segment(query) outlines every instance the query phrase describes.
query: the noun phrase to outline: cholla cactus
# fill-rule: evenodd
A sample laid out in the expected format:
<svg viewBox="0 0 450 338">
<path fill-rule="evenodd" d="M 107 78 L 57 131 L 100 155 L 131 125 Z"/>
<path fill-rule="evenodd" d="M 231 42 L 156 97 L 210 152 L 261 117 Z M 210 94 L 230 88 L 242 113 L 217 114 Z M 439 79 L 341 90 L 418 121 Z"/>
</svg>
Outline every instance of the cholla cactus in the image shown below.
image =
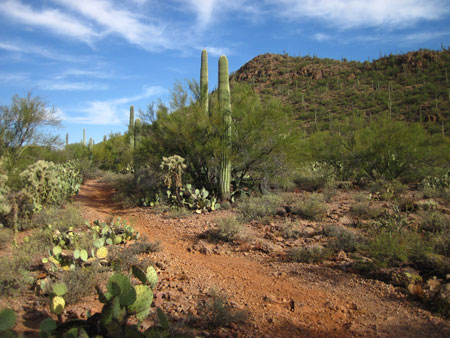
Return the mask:
<svg viewBox="0 0 450 338">
<path fill-rule="evenodd" d="M 169 157 L 163 157 L 163 161 L 161 163 L 160 168 L 167 171 L 166 175 L 164 177 L 164 183 L 169 189 L 173 186 L 176 188 L 182 188 L 182 176 L 183 170 L 187 168 L 186 164 L 184 163 L 185 159 L 178 155 L 174 155 Z"/>
<path fill-rule="evenodd" d="M 0 223 L 2 217 L 5 216 L 11 212 L 11 205 L 9 202 L 7 198 L 7 194 L 9 193 L 9 188 L 6 184 L 6 183 L 8 179 L 7 175 L 4 173 L 3 168 L 3 160 L 4 159 L 0 158 Z"/>
</svg>

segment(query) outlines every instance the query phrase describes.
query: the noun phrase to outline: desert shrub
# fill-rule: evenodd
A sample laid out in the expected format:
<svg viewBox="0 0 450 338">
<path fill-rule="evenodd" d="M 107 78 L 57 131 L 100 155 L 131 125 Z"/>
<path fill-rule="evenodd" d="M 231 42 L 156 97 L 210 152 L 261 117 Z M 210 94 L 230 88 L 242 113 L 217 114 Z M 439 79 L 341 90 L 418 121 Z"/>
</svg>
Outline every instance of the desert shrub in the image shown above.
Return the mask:
<svg viewBox="0 0 450 338">
<path fill-rule="evenodd" d="M 162 250 L 160 241 L 151 242 L 149 241 L 145 238 L 140 238 L 126 248 L 126 250 L 132 254 L 136 255 L 152 253 L 161 251 Z"/>
<path fill-rule="evenodd" d="M 217 227 L 210 232 L 210 237 L 215 240 L 221 240 L 225 241 L 230 242 L 238 238 L 241 231 L 243 227 L 241 222 L 234 216 L 230 216 L 228 217 L 224 217 L 216 219 Z"/>
<path fill-rule="evenodd" d="M 303 200 L 297 203 L 293 207 L 293 213 L 299 215 L 303 217 L 311 220 L 318 221 L 324 218 L 327 214 L 327 206 L 324 199 L 323 195 L 318 193 L 313 193 Z"/>
<path fill-rule="evenodd" d="M 362 251 L 374 260 L 376 266 L 381 267 L 397 266 L 408 261 L 409 254 L 409 250 L 407 241 L 403 233 L 399 232 L 392 232 L 384 229 L 379 232 L 364 245 L 361 248 Z"/>
<path fill-rule="evenodd" d="M 325 236 L 332 237 L 329 243 L 329 247 L 336 252 L 340 251 L 353 252 L 357 249 L 358 243 L 362 240 L 354 232 L 345 228 L 341 226 L 331 225 L 326 225 L 323 229 Z"/>
<path fill-rule="evenodd" d="M 359 202 L 353 203 L 350 207 L 350 213 L 354 216 L 363 219 L 374 219 L 378 217 L 383 214 L 383 209 L 371 206 L 369 201 L 365 201 L 363 202 Z"/>
<path fill-rule="evenodd" d="M 66 286 L 68 291 L 64 296 L 65 301 L 70 304 L 75 304 L 83 298 L 90 295 L 95 294 L 95 287 L 100 281 L 104 280 L 105 276 L 103 276 L 101 271 L 94 265 L 90 265 L 92 266 L 81 268 L 77 268 L 74 270 L 69 270 L 62 273 L 59 279 L 59 281 L 64 283 Z"/>
<path fill-rule="evenodd" d="M 283 201 L 283 200 L 280 196 L 273 194 L 267 194 L 257 197 L 251 197 L 243 198 L 238 204 L 237 208 L 242 217 L 244 221 L 259 220 L 265 217 L 275 215 L 277 208 L 279 208 Z"/>
<path fill-rule="evenodd" d="M 283 238 L 288 239 L 293 238 L 297 238 L 301 235 L 299 231 L 295 229 L 296 225 L 295 223 L 288 218 L 286 218 L 279 228 L 280 228 L 280 233 Z"/>
<path fill-rule="evenodd" d="M 383 179 L 374 180 L 370 185 L 369 189 L 371 193 L 379 198 L 379 199 L 389 201 L 400 196 L 400 195 L 406 191 L 407 187 L 403 184 L 397 180 L 387 181 Z"/>
<path fill-rule="evenodd" d="M 422 220 L 420 228 L 423 230 L 431 232 L 448 232 L 450 229 L 450 217 L 436 210 L 431 210 L 429 211 L 425 211 L 422 215 Z"/>
<path fill-rule="evenodd" d="M 61 229 L 72 227 L 76 228 L 79 227 L 84 226 L 86 222 L 78 208 L 72 205 L 68 205 L 63 208 L 59 208 L 53 207 L 46 208 L 39 212 L 33 215 L 30 225 L 34 228 L 44 228 L 51 224 L 55 228 L 63 228 Z"/>
<path fill-rule="evenodd" d="M 309 263 L 313 263 L 320 262 L 329 258 L 331 254 L 331 250 L 330 250 L 319 245 L 308 247 L 301 247 L 295 248 L 289 251 L 288 256 L 290 259 L 296 262 Z"/>
<path fill-rule="evenodd" d="M 206 302 L 199 303 L 197 311 L 198 311 L 200 317 L 205 319 L 209 327 L 217 328 L 220 327 L 226 327 L 233 323 L 237 323 L 236 324 L 245 322 L 249 317 L 249 312 L 244 310 L 235 310 L 229 303 L 225 295 L 221 294 L 214 290 L 211 290 L 210 293 L 211 300 Z"/>
<path fill-rule="evenodd" d="M 425 196 L 429 198 L 436 197 L 440 197 L 446 200 L 450 200 L 450 172 L 448 172 L 441 176 L 429 176 L 425 178 L 422 182 L 421 187 L 423 192 Z"/>
<path fill-rule="evenodd" d="M 22 255 L 15 255 L 11 257 L 0 257 L 0 294 L 6 296 L 13 296 L 29 287 L 34 281 L 34 279 L 30 271 L 29 272 L 31 263 L 29 258 Z"/>
<path fill-rule="evenodd" d="M 430 242 L 433 248 L 433 252 L 448 257 L 450 257 L 450 230 L 447 230 L 447 231 L 439 233 L 433 234 L 430 239 Z"/>
<path fill-rule="evenodd" d="M 192 213 L 190 210 L 189 210 L 185 208 L 170 208 L 163 216 L 164 218 L 175 219 L 180 219 L 185 218 L 193 214 Z"/>
<path fill-rule="evenodd" d="M 331 167 L 319 162 L 313 162 L 310 166 L 306 166 L 298 170 L 295 175 L 294 182 L 298 188 L 307 191 L 311 192 L 319 190 L 324 188 L 333 180 L 334 176 L 334 171 Z"/>
</svg>

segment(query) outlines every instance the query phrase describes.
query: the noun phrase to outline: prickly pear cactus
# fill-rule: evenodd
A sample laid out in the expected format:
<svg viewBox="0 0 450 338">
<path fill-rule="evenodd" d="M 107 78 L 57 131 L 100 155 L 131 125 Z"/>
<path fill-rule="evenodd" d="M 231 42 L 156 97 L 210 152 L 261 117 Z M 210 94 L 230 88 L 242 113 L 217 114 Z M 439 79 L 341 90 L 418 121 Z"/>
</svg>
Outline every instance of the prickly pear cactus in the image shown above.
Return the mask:
<svg viewBox="0 0 450 338">
<path fill-rule="evenodd" d="M 156 271 L 153 266 L 149 266 L 146 271 L 146 277 L 149 284 L 153 290 L 158 282 L 158 276 Z"/>
<path fill-rule="evenodd" d="M 138 320 L 143 320 L 149 315 L 150 309 L 151 304 L 153 300 L 153 293 L 151 289 L 146 285 L 135 285 L 136 296 L 136 300 L 133 304 L 128 307 L 129 311 L 135 313 Z"/>
</svg>

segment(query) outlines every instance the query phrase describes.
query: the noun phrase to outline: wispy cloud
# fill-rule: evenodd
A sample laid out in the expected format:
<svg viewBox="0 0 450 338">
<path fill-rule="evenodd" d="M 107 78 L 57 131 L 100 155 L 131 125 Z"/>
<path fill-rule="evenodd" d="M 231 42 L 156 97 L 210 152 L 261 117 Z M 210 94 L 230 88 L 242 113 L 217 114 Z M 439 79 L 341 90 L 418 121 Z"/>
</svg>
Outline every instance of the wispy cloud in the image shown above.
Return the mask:
<svg viewBox="0 0 450 338">
<path fill-rule="evenodd" d="M 225 16 L 230 13 L 237 15 L 246 15 L 246 19 L 254 19 L 262 13 L 262 8 L 260 4 L 246 0 L 232 0 L 234 1 L 224 0 L 176 0 L 181 4 L 196 15 L 198 27 L 200 30 L 205 28 L 213 22 L 217 23 L 225 19 Z"/>
<path fill-rule="evenodd" d="M 42 28 L 50 30 L 54 34 L 69 36 L 80 40 L 89 43 L 95 38 L 99 36 L 86 22 L 82 22 L 54 8 L 50 8 L 36 9 L 17 0 L 4 0 L 0 2 L 0 13 L 14 20 L 29 26 Z"/>
<path fill-rule="evenodd" d="M 77 91 L 98 90 L 106 90 L 110 87 L 108 85 L 103 83 L 81 82 L 59 81 L 48 80 L 38 81 L 37 86 L 40 88 L 45 90 L 62 91 Z"/>
<path fill-rule="evenodd" d="M 230 49 L 225 47 L 223 48 L 208 46 L 199 49 L 206 49 L 209 55 L 216 56 L 226 55 L 230 55 L 231 54 L 231 50 Z"/>
<path fill-rule="evenodd" d="M 129 42 L 149 50 L 155 50 L 158 48 L 169 48 L 171 44 L 169 39 L 165 36 L 164 26 L 160 24 L 145 22 L 150 19 L 147 17 L 139 16 L 133 12 L 125 8 L 116 6 L 113 2 L 102 0 L 51 0 L 54 2 L 62 5 L 80 14 L 87 19 L 91 20 L 104 29 L 105 34 L 117 34 Z"/>
<path fill-rule="evenodd" d="M 411 26 L 421 20 L 435 20 L 440 18 L 449 12 L 448 0 L 374 0 L 370 1 L 352 0 L 265 0 L 279 9 L 280 15 L 289 19 L 295 20 L 301 18 L 309 18 L 322 20 L 331 26 L 343 29 L 366 27 L 386 27 L 390 29 L 394 28 Z"/>
<path fill-rule="evenodd" d="M 145 87 L 142 93 L 133 96 L 101 101 L 93 101 L 88 103 L 87 107 L 79 110 L 75 117 L 66 113 L 62 113 L 62 119 L 69 122 L 84 124 L 101 125 L 119 125 L 126 121 L 126 118 L 130 108 L 125 105 L 134 104 L 139 101 L 147 98 L 165 94 L 167 90 L 159 86 L 151 86 L 149 87 Z"/>
<path fill-rule="evenodd" d="M 78 69 L 72 68 L 74 69 L 69 69 L 62 72 L 54 76 L 54 79 L 58 80 L 67 78 L 76 77 L 96 78 L 99 79 L 108 79 L 114 77 L 113 73 L 95 70 L 90 70 Z"/>
<path fill-rule="evenodd" d="M 51 60 L 70 62 L 77 62 L 83 61 L 84 58 L 81 56 L 75 57 L 71 55 L 65 54 L 60 53 L 44 47 L 40 46 L 36 46 L 32 44 L 28 43 L 17 42 L 5 41 L 0 41 L 0 49 L 2 49 L 14 53 L 35 55 Z"/>
<path fill-rule="evenodd" d="M 21 84 L 21 86 L 24 82 L 29 81 L 29 75 L 25 73 L 6 73 L 0 72 L 0 83 L 6 83 L 14 85 L 15 84 Z"/>
</svg>

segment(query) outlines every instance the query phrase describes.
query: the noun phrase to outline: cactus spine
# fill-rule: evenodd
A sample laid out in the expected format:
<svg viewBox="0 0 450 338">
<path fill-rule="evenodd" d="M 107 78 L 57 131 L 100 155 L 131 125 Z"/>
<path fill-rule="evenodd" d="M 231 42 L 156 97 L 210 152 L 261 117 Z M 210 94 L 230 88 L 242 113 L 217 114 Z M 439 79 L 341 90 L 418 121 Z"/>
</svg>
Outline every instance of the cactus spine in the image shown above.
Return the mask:
<svg viewBox="0 0 450 338">
<path fill-rule="evenodd" d="M 208 59 L 207 52 L 204 48 L 204 50 L 202 50 L 201 59 L 201 63 L 200 84 L 200 97 L 201 105 L 206 113 L 207 111 L 208 113 Z"/>
<path fill-rule="evenodd" d="M 224 132 L 222 142 L 222 157 L 220 179 L 220 188 L 222 200 L 229 200 L 231 196 L 230 192 L 231 178 L 231 162 L 230 158 L 232 138 L 231 122 L 232 122 L 231 112 L 230 91 L 229 83 L 228 60 L 223 54 L 219 59 L 219 87 L 218 91 L 219 105 L 219 111 L 222 116 L 224 125 Z"/>
<path fill-rule="evenodd" d="M 131 148 L 134 148 L 134 107 L 132 104 L 130 107 L 130 117 L 128 131 L 129 140 Z"/>
<path fill-rule="evenodd" d="M 86 137 L 85 128 L 83 128 L 83 145 L 86 145 Z"/>
</svg>

